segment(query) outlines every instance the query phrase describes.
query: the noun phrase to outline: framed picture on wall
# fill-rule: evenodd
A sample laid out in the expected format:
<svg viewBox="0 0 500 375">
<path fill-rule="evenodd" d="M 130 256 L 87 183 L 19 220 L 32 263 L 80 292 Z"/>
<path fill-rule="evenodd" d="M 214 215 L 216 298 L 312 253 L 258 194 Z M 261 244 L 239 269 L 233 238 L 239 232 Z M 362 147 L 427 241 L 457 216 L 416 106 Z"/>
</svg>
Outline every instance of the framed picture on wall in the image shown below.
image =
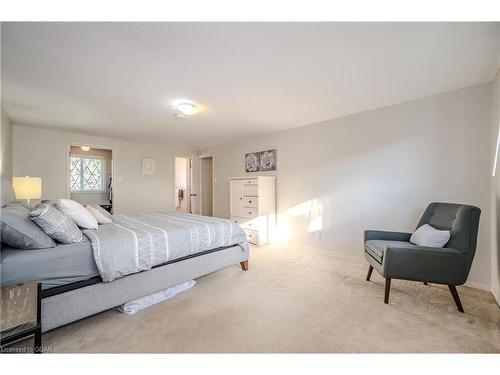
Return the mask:
<svg viewBox="0 0 500 375">
<path fill-rule="evenodd" d="M 156 173 L 155 160 L 150 158 L 142 158 L 142 174 L 147 175 L 151 175 Z"/>
<path fill-rule="evenodd" d="M 259 155 L 258 151 L 253 153 L 249 153 L 245 155 L 245 171 L 248 172 L 255 172 L 259 171 L 259 164 L 260 166 L 259 159 Z"/>
<path fill-rule="evenodd" d="M 268 150 L 260 152 L 260 171 L 272 171 L 276 170 L 277 162 L 277 151 L 278 150 L 274 149 L 272 150 Z"/>
</svg>

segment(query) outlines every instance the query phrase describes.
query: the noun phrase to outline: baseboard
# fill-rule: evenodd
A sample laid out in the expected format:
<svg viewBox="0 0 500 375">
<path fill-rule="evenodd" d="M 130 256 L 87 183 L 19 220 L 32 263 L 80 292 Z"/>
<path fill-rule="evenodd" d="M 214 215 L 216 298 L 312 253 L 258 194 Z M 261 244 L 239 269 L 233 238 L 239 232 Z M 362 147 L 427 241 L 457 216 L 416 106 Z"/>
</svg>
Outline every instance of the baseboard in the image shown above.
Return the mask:
<svg viewBox="0 0 500 375">
<path fill-rule="evenodd" d="M 500 296 L 493 290 L 491 290 L 491 292 L 493 296 L 495 301 L 500 308 Z"/>
<path fill-rule="evenodd" d="M 470 287 L 486 291 L 492 293 L 492 291 L 490 287 L 482 284 L 471 282 L 467 281 L 463 286 Z"/>
</svg>

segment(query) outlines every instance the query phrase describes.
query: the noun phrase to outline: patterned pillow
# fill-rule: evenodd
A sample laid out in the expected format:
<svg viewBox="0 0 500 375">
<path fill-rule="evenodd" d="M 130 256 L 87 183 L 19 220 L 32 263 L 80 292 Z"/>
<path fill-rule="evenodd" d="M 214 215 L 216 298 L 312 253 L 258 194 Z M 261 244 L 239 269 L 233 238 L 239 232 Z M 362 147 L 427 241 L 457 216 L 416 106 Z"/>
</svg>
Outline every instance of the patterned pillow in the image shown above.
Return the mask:
<svg viewBox="0 0 500 375">
<path fill-rule="evenodd" d="M 44 203 L 40 203 L 30 213 L 31 219 L 49 236 L 59 242 L 67 244 L 68 243 L 80 242 L 83 238 L 83 234 L 72 219 L 54 207 Z"/>
<path fill-rule="evenodd" d="M 22 205 L 16 203 L 12 203 L 7 206 L 0 209 L 0 236 L 1 242 L 15 248 L 31 250 L 37 249 L 56 247 L 56 243 L 35 224 L 30 219 L 30 211 Z"/>
</svg>

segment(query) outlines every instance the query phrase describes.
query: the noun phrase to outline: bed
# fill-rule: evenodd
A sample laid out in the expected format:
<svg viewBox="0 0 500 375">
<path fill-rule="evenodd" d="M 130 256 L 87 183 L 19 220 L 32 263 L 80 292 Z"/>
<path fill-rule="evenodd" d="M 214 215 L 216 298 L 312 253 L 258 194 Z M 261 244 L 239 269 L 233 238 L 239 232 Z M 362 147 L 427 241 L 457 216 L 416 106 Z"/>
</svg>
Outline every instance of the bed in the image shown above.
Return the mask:
<svg viewBox="0 0 500 375">
<path fill-rule="evenodd" d="M 44 332 L 120 305 L 127 302 L 233 265 L 240 265 L 243 270 L 248 270 L 249 250 L 245 235 L 238 225 L 223 219 L 171 212 L 149 212 L 130 215 L 115 215 L 113 224 L 99 225 L 98 230 L 83 232 L 87 236 L 82 242 L 57 246 L 52 248 L 31 250 L 21 250 L 2 246 L 1 257 L 1 284 L 5 285 L 31 280 L 42 282 L 42 328 Z"/>
</svg>

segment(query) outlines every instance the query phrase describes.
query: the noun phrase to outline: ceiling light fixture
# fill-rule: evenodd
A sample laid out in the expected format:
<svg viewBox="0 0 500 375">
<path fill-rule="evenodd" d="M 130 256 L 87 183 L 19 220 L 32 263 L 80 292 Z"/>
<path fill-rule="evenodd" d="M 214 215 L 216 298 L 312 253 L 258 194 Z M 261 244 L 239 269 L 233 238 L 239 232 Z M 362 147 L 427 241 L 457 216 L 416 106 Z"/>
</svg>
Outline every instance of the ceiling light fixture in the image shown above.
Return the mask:
<svg viewBox="0 0 500 375">
<path fill-rule="evenodd" d="M 90 150 L 90 147 L 86 146 L 81 146 L 81 150 L 86 152 Z"/>
<path fill-rule="evenodd" d="M 200 111 L 199 107 L 195 104 L 190 102 L 180 102 L 175 105 L 177 112 L 176 116 L 179 117 L 190 116 L 195 114 L 199 112 Z"/>
</svg>

